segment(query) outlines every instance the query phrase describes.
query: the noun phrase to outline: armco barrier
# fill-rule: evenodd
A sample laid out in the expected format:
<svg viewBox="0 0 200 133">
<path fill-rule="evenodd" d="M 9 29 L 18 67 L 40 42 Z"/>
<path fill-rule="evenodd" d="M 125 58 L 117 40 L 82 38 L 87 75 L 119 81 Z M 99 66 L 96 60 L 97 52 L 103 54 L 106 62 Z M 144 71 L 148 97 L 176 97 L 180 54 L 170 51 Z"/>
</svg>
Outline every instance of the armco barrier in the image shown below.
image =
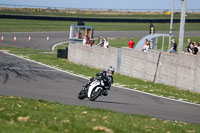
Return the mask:
<svg viewBox="0 0 200 133">
<path fill-rule="evenodd" d="M 70 44 L 69 46 L 68 57 L 69 61 L 88 66 L 101 69 L 107 69 L 108 66 L 112 66 L 116 69 L 118 73 L 132 77 L 152 81 L 157 83 L 161 83 L 172 86 L 176 86 L 180 88 L 197 92 L 200 92 L 200 55 L 196 56 L 195 55 L 181 54 L 173 54 L 162 52 L 151 50 L 147 52 L 137 51 L 133 49 L 127 48 L 122 48 L 120 49 L 111 47 L 107 49 L 96 46 L 87 46 L 80 44 Z"/>
<path fill-rule="evenodd" d="M 121 23 L 170 23 L 170 19 L 147 19 L 123 18 L 95 18 L 77 17 L 64 17 L 46 16 L 37 16 L 19 15 L 12 15 L 0 14 L 0 18 L 5 19 L 18 19 L 35 20 L 40 20 L 57 21 L 76 21 L 93 22 L 104 22 Z M 200 19 L 186 19 L 186 22 L 189 23 L 199 23 L 200 21 Z M 180 23 L 180 19 L 174 19 L 173 22 L 176 23 Z"/>
</svg>

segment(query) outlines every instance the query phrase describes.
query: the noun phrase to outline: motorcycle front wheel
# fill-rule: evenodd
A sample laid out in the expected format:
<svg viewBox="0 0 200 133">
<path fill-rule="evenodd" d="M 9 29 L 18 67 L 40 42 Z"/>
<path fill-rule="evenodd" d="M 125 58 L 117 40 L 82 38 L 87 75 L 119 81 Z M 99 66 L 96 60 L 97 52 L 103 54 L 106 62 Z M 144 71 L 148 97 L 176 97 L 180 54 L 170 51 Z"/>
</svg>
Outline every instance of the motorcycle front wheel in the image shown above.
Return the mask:
<svg viewBox="0 0 200 133">
<path fill-rule="evenodd" d="M 81 90 L 78 95 L 78 97 L 81 101 L 82 100 L 87 97 L 87 94 L 85 90 Z"/>
<path fill-rule="evenodd" d="M 96 100 L 100 95 L 102 93 L 102 89 L 98 89 L 97 88 L 93 89 L 93 90 L 89 99 L 92 101 Z M 96 89 L 97 89 L 97 90 L 96 91 Z"/>
</svg>

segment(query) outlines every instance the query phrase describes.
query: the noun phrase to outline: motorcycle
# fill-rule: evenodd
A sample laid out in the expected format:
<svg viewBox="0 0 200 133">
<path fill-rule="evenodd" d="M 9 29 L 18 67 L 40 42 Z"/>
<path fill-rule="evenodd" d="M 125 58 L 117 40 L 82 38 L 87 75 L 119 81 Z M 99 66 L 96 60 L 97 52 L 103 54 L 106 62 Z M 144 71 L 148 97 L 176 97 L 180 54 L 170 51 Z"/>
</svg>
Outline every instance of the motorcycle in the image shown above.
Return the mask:
<svg viewBox="0 0 200 133">
<path fill-rule="evenodd" d="M 105 86 L 104 88 L 105 83 L 105 79 L 104 79 L 101 77 L 96 77 L 94 78 L 95 77 L 91 78 L 89 82 L 84 86 L 83 87 L 81 91 L 79 92 L 78 97 L 81 100 L 85 99 L 86 98 L 87 98 L 92 101 L 96 100 L 98 97 L 104 95 L 102 96 L 107 96 L 108 93 L 107 93 Z"/>
</svg>

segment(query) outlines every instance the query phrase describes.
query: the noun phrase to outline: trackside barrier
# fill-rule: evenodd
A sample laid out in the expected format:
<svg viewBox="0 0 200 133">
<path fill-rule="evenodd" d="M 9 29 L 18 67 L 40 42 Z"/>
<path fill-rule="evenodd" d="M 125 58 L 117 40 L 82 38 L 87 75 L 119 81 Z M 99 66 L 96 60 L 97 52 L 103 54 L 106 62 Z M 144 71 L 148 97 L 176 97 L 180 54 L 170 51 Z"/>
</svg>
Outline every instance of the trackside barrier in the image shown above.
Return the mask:
<svg viewBox="0 0 200 133">
<path fill-rule="evenodd" d="M 108 66 L 113 66 L 118 73 L 132 77 L 150 81 L 158 83 L 161 83 L 172 86 L 176 86 L 182 89 L 191 90 L 191 91 L 200 92 L 200 55 L 194 56 L 196 55 L 180 54 L 172 54 L 153 50 L 149 50 L 148 52 L 139 51 L 125 47 L 119 49 L 110 47 L 108 49 L 95 46 L 89 47 L 91 46 L 87 46 L 80 44 L 70 44 L 69 46 L 68 57 L 69 61 L 91 67 L 102 69 L 107 69 Z"/>
<path fill-rule="evenodd" d="M 118 53 L 118 49 L 116 48 L 103 48 L 96 46 L 89 47 L 91 46 L 85 46 L 81 44 L 70 44 L 68 48 L 69 48 L 68 53 L 68 59 L 72 62 L 74 62 L 80 64 L 85 65 L 96 68 L 103 69 L 109 68 L 108 67 L 108 66 L 112 66 L 115 68 L 117 68 Z"/>
<path fill-rule="evenodd" d="M 93 22 L 104 22 L 121 23 L 153 23 L 170 23 L 170 19 L 144 19 L 124 18 L 95 18 L 77 17 L 61 17 L 43 16 L 37 16 L 19 15 L 8 15 L 0 14 L 0 18 L 5 19 L 15 19 L 32 20 L 41 20 L 58 21 L 76 21 Z M 200 21 L 200 19 L 186 19 L 186 23 L 199 23 Z M 180 19 L 174 19 L 173 22 L 176 23 L 180 23 Z"/>
</svg>

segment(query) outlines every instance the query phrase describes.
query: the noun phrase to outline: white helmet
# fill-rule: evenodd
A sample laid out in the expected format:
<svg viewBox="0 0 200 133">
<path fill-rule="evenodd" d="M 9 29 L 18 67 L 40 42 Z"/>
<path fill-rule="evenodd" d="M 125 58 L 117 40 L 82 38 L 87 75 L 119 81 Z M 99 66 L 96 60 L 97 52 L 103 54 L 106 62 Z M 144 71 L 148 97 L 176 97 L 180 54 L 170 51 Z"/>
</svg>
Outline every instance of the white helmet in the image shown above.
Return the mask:
<svg viewBox="0 0 200 133">
<path fill-rule="evenodd" d="M 114 74 L 114 68 L 111 66 L 109 66 L 108 71 L 110 74 Z"/>
</svg>

